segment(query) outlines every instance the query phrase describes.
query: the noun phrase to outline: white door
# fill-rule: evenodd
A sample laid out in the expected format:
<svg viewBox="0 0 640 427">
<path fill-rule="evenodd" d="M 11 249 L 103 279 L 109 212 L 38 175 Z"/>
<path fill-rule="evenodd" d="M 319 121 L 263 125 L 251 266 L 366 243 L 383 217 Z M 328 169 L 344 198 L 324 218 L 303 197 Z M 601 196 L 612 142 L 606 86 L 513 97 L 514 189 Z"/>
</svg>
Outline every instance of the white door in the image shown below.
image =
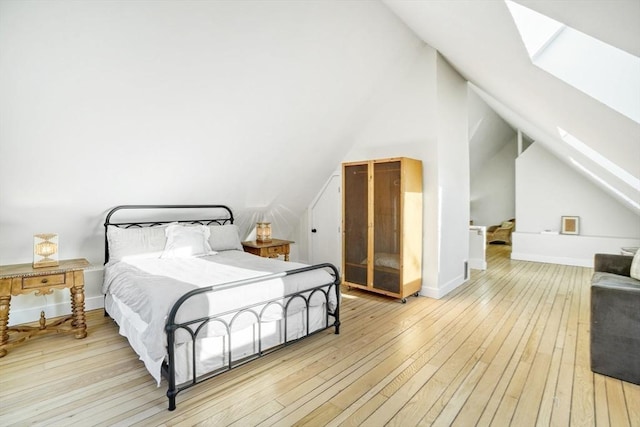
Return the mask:
<svg viewBox="0 0 640 427">
<path fill-rule="evenodd" d="M 313 264 L 323 263 L 327 262 L 334 264 L 340 271 L 341 267 L 341 232 L 340 228 L 341 224 L 341 194 L 340 192 L 341 180 L 339 175 L 333 175 L 329 180 L 322 192 L 312 205 L 311 214 L 311 260 Z"/>
</svg>

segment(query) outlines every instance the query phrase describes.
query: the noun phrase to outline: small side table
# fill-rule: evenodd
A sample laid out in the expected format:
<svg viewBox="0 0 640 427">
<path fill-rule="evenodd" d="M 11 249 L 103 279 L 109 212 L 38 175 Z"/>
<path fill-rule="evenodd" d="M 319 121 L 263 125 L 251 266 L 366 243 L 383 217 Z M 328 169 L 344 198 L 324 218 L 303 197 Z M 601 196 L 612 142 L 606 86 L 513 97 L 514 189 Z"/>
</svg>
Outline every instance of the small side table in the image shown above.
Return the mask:
<svg viewBox="0 0 640 427">
<path fill-rule="evenodd" d="M 284 260 L 289 262 L 290 244 L 296 242 L 285 240 L 273 239 L 269 242 L 248 241 L 242 242 L 242 244 L 245 252 L 248 252 L 262 257 L 275 258 L 280 255 L 284 255 Z"/>
<path fill-rule="evenodd" d="M 57 267 L 33 268 L 31 264 L 21 264 L 0 266 L 0 357 L 5 356 L 9 348 L 24 342 L 33 336 L 54 333 L 73 333 L 78 340 L 87 337 L 84 307 L 84 269 L 90 265 L 86 259 L 74 259 L 70 260 L 61 260 Z M 38 327 L 23 326 L 9 327 L 8 323 L 10 308 L 11 296 L 35 292 L 36 295 L 45 295 L 53 293 L 53 289 L 70 288 L 70 293 L 72 314 L 56 320 L 49 325 L 42 310 Z M 8 332 L 15 332 L 17 336 L 10 341 Z M 63 325 L 69 321 L 71 321 L 69 325 Z"/>
</svg>

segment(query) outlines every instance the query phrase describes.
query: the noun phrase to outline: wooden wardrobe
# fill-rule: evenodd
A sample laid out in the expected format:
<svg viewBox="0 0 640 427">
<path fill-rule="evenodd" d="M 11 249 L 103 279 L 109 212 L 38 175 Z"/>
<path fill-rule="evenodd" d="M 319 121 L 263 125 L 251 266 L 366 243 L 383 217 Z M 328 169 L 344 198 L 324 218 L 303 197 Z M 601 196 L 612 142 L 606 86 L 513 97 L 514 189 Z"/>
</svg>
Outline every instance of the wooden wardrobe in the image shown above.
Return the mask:
<svg viewBox="0 0 640 427">
<path fill-rule="evenodd" d="M 421 288 L 423 200 L 422 191 L 422 161 L 400 157 L 367 161 L 342 163 L 343 183 L 343 218 L 342 222 L 343 240 L 343 282 L 348 286 L 371 291 L 398 298 L 406 303 L 406 297 L 419 292 Z"/>
</svg>

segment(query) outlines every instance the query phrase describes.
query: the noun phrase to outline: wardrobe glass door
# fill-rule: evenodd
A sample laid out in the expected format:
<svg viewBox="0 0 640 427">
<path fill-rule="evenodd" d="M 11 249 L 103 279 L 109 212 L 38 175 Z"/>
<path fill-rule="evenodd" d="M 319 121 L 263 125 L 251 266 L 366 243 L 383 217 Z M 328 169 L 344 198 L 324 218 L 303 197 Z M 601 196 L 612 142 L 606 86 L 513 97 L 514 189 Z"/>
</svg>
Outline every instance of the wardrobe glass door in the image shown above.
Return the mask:
<svg viewBox="0 0 640 427">
<path fill-rule="evenodd" d="M 343 188 L 344 230 L 344 254 L 345 260 L 344 273 L 346 282 L 367 286 L 367 273 L 368 229 L 368 188 L 369 176 L 367 163 L 356 165 L 345 165 L 343 172 L 344 183 Z"/>
<path fill-rule="evenodd" d="M 374 164 L 373 193 L 374 218 L 373 219 L 374 234 L 373 250 L 374 254 L 373 259 L 374 266 L 373 279 L 373 287 L 379 289 L 395 293 L 400 293 L 400 253 L 402 232 L 401 227 L 401 161 L 396 161 L 387 162 Z"/>
</svg>

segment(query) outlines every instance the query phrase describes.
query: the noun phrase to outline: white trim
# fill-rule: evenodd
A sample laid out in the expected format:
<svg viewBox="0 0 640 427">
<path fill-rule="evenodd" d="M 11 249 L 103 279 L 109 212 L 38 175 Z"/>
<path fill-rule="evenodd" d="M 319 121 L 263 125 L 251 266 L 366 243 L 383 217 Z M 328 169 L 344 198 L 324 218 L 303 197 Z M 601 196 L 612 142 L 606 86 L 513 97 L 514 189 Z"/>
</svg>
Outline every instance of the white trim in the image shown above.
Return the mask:
<svg viewBox="0 0 640 427">
<path fill-rule="evenodd" d="M 548 38 L 546 42 L 541 45 L 534 53 L 530 54 L 530 58 L 532 63 L 534 63 L 538 60 L 542 53 L 554 43 L 565 30 L 568 27 L 564 24 L 561 24 L 561 26 L 555 30 L 555 32 Z"/>
<path fill-rule="evenodd" d="M 470 258 L 468 262 L 469 262 L 469 267 L 470 269 L 479 270 L 486 270 L 487 268 L 487 262 L 483 260 Z"/>
<path fill-rule="evenodd" d="M 423 286 L 420 291 L 420 295 L 432 298 L 439 299 L 445 296 L 449 293 L 465 283 L 464 276 L 457 276 L 457 277 L 445 284 L 444 286 L 436 288 Z"/>
<path fill-rule="evenodd" d="M 557 264 L 574 266 L 587 267 L 593 267 L 593 259 L 591 258 L 585 259 L 581 258 L 561 257 L 557 257 L 537 254 L 525 253 L 512 252 L 511 259 L 525 261 L 537 262 L 542 263 Z"/>
<path fill-rule="evenodd" d="M 523 150 L 523 142 L 522 133 L 521 129 L 518 129 L 517 132 L 517 155 L 519 156 L 522 154 Z"/>
<path fill-rule="evenodd" d="M 551 234 L 520 232 L 513 232 L 512 237 L 512 250 L 511 259 L 518 260 L 587 267 L 593 267 L 594 253 L 604 253 L 621 254 L 621 247 L 631 247 L 640 246 L 640 239 L 629 238 L 594 236 Z"/>
</svg>

